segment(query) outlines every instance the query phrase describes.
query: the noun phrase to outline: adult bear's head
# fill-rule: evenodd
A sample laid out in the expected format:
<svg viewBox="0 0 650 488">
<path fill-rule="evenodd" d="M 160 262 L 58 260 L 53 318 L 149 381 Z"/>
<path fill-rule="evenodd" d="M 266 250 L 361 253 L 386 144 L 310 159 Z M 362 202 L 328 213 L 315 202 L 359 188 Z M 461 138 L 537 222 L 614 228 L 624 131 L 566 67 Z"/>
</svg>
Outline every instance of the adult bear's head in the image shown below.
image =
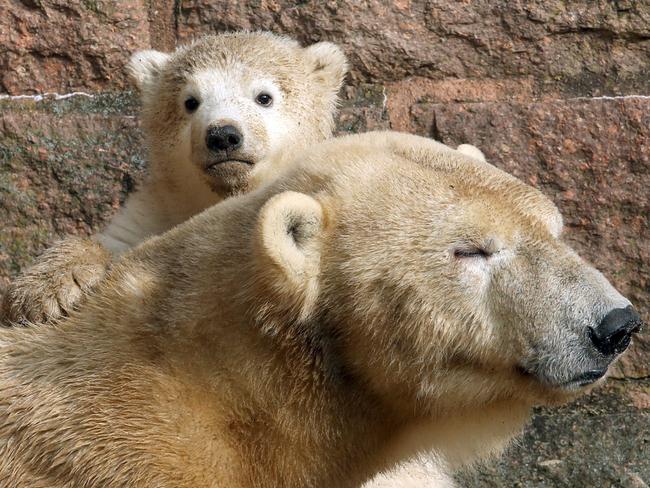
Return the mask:
<svg viewBox="0 0 650 488">
<path fill-rule="evenodd" d="M 540 192 L 492 166 L 427 139 L 395 133 L 374 133 L 328 141 L 310 150 L 279 179 L 251 195 L 261 203 L 253 238 L 253 279 L 245 295 L 251 298 L 249 310 L 273 337 L 287 338 L 278 328 L 289 330 L 317 352 L 324 367 L 359 382 L 383 398 L 391 398 L 401 406 L 460 405 L 512 397 L 535 404 L 565 400 L 604 378 L 610 364 L 625 350 L 641 321 L 629 302 L 561 239 L 562 219 L 555 206 Z"/>
</svg>

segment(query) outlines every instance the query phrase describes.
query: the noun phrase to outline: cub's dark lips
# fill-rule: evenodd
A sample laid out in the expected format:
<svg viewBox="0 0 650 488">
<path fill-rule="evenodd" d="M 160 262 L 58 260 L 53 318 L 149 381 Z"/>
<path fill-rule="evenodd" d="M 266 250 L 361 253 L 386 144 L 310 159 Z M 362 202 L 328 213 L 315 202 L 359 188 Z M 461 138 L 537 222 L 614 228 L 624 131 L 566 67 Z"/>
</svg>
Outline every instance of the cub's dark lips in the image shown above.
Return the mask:
<svg viewBox="0 0 650 488">
<path fill-rule="evenodd" d="M 208 170 L 215 167 L 223 164 L 232 163 L 239 163 L 248 165 L 253 167 L 254 163 L 252 161 L 248 160 L 232 158 L 222 160 L 214 161 L 210 161 L 204 165 L 204 170 Z"/>
</svg>

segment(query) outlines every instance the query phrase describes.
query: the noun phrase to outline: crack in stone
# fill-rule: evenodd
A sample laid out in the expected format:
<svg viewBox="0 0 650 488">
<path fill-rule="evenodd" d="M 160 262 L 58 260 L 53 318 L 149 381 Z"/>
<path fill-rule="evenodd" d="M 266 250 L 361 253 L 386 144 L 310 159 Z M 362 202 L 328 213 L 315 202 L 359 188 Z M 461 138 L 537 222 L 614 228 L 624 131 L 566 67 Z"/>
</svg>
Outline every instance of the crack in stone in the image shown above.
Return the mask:
<svg viewBox="0 0 650 488">
<path fill-rule="evenodd" d="M 619 96 L 607 96 L 585 97 L 578 97 L 570 98 L 567 100 L 608 100 L 631 99 L 650 99 L 650 96 L 644 95 L 621 95 Z"/>
<path fill-rule="evenodd" d="M 17 100 L 32 100 L 38 102 L 50 99 L 53 100 L 62 100 L 67 99 L 72 97 L 81 96 L 89 98 L 94 98 L 94 94 L 83 92 L 73 92 L 64 94 L 60 94 L 53 92 L 45 92 L 47 93 L 32 95 L 14 95 L 0 94 L 0 100 L 8 100 L 12 101 Z"/>
</svg>

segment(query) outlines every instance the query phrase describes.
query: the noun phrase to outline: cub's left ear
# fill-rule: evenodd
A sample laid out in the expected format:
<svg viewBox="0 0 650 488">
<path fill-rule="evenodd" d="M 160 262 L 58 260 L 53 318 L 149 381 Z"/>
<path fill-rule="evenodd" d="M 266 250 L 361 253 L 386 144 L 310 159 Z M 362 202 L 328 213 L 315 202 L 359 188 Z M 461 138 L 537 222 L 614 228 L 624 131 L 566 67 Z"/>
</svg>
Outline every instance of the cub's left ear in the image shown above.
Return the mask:
<svg viewBox="0 0 650 488">
<path fill-rule="evenodd" d="M 319 42 L 304 48 L 305 56 L 308 67 L 315 77 L 318 83 L 333 93 L 337 93 L 340 88 L 349 69 L 347 59 L 341 48 L 334 44 L 329 42 Z"/>
<path fill-rule="evenodd" d="M 127 66 L 127 71 L 135 84 L 139 90 L 144 91 L 152 87 L 157 83 L 159 76 L 170 57 L 169 54 L 153 50 L 143 50 L 137 52 L 132 55 Z"/>
<path fill-rule="evenodd" d="M 307 314 L 317 294 L 317 278 L 319 271 L 321 242 L 324 220 L 322 205 L 311 197 L 301 193 L 286 191 L 271 198 L 261 209 L 258 220 L 256 241 L 263 259 L 262 266 L 267 277 L 267 282 L 285 299 L 300 306 Z"/>
</svg>

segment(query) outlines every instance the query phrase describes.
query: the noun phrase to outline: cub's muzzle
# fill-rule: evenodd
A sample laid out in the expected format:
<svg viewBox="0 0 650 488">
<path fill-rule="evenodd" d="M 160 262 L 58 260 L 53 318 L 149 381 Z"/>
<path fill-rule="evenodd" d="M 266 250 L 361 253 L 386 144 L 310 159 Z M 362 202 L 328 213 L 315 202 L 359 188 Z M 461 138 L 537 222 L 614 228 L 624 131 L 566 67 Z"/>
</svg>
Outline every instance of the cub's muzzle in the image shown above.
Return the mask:
<svg viewBox="0 0 650 488">
<path fill-rule="evenodd" d="M 218 152 L 221 151 L 234 151 L 238 149 L 242 146 L 244 137 L 240 130 L 236 127 L 232 125 L 225 125 L 223 126 L 210 127 L 207 131 L 206 138 L 206 146 L 212 151 Z"/>
</svg>

